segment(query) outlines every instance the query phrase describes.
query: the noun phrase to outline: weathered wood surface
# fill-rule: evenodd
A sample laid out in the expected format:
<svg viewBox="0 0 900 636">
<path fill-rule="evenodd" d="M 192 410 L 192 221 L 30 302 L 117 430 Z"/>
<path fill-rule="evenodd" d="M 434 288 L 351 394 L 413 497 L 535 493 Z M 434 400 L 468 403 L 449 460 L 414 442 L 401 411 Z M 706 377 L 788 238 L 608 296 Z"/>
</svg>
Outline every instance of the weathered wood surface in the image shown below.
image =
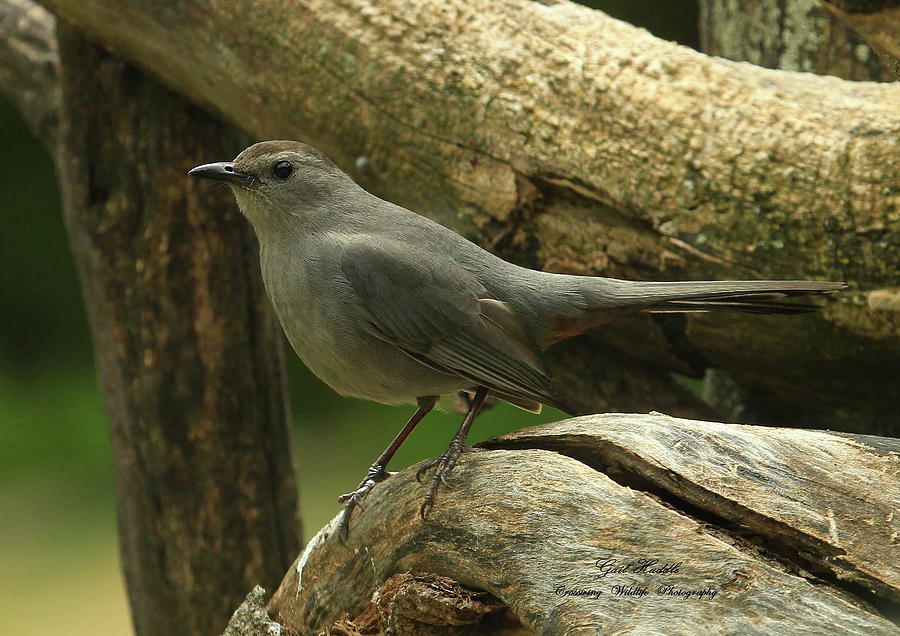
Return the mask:
<svg viewBox="0 0 900 636">
<path fill-rule="evenodd" d="M 705 416 L 702 405 L 671 378 L 671 371 L 695 376 L 716 365 L 733 369 L 738 384 L 778 397 L 831 409 L 897 415 L 897 403 L 888 397 L 898 381 L 900 256 L 900 166 L 895 160 L 900 136 L 900 87 L 764 69 L 711 57 L 654 38 L 645 32 L 568 1 L 543 4 L 526 0 L 321 1 L 271 0 L 262 3 L 140 2 L 133 0 L 43 0 L 43 4 L 195 101 L 216 110 L 261 138 L 292 137 L 314 142 L 374 192 L 459 228 L 487 247 L 521 263 L 551 270 L 649 279 L 805 277 L 849 280 L 854 290 L 829 301 L 821 316 L 776 321 L 754 317 L 648 319 L 612 326 L 557 352 L 556 369 L 585 368 L 591 374 L 572 373 L 565 398 L 586 412 L 659 409 Z M 589 364 L 591 348 L 611 364 Z"/>
<path fill-rule="evenodd" d="M 223 636 L 281 636 L 281 627 L 268 616 L 265 606 L 266 593 L 262 587 L 256 586 L 246 597 L 240 606 L 231 617 Z"/>
<path fill-rule="evenodd" d="M 571 455 L 604 472 L 622 473 L 628 478 L 638 478 L 655 491 L 674 495 L 717 517 L 730 528 L 767 538 L 768 548 L 808 560 L 807 569 L 829 571 L 840 580 L 858 582 L 876 594 L 900 603 L 900 439 L 803 430 L 732 425 L 655 416 L 606 414 L 568 420 L 537 428 L 521 429 L 482 444 L 488 448 L 541 448 Z"/>
<path fill-rule="evenodd" d="M 234 208 L 229 191 L 211 189 L 185 177 L 186 170 L 204 160 L 210 151 L 232 151 L 243 143 L 235 131 L 164 88 L 142 72 L 92 44 L 73 28 L 61 23 L 59 33 L 63 101 L 57 160 L 72 251 L 80 275 L 109 424 L 116 480 L 121 559 L 136 633 L 140 636 L 213 634 L 222 630 L 236 605 L 252 584 L 275 585 L 300 548 L 296 483 L 290 456 L 280 330 L 266 298 L 260 276 L 255 239 Z"/>
<path fill-rule="evenodd" d="M 321 530 L 289 571 L 269 605 L 270 615 L 284 626 L 307 635 L 354 617 L 364 624 L 379 605 L 368 605 L 372 594 L 397 572 L 444 576 L 498 597 L 530 629 L 544 634 L 619 633 L 696 633 L 697 625 L 708 625 L 711 632 L 751 634 L 900 633 L 875 607 L 890 614 L 897 611 L 900 516 L 900 463 L 896 440 L 844 436 L 812 431 L 738 426 L 649 415 L 610 415 L 579 418 L 519 431 L 489 441 L 463 457 L 447 489 L 441 491 L 431 517 L 422 522 L 417 513 L 424 487 L 415 482 L 413 466 L 378 485 L 354 520 L 347 548 L 332 538 L 335 521 Z M 620 566 L 641 558 L 660 560 L 654 567 L 679 563 L 675 572 L 603 572 L 602 563 L 611 558 Z M 714 597 L 683 599 L 659 589 L 670 585 L 672 590 L 716 591 Z M 646 596 L 625 595 L 644 588 Z"/>
</svg>

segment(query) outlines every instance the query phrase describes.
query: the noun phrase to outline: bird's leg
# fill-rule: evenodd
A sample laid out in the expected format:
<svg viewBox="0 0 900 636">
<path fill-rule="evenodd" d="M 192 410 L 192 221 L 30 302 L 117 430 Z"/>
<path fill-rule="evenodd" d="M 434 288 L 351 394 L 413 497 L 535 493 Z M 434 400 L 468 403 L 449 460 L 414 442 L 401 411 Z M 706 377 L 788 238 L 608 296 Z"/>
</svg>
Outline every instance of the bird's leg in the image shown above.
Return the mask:
<svg viewBox="0 0 900 636">
<path fill-rule="evenodd" d="M 342 541 L 346 539 L 349 528 L 349 522 L 354 508 L 360 505 L 360 502 L 376 483 L 384 480 L 388 475 L 385 469 L 389 461 L 417 425 L 433 408 L 437 400 L 437 396 L 426 396 L 417 399 L 418 408 L 398 434 L 370 467 L 366 475 L 354 491 L 341 495 L 337 500 L 344 505 L 338 528 L 338 534 Z"/>
<path fill-rule="evenodd" d="M 417 471 L 416 478 L 420 481 L 425 472 L 436 465 L 436 469 L 420 509 L 420 514 L 424 519 L 432 507 L 435 495 L 440 484 L 448 485 L 446 479 L 453 469 L 462 450 L 468 433 L 475 418 L 480 411 L 488 392 L 487 388 L 479 387 L 471 401 L 470 406 L 458 430 L 452 439 L 448 448 L 441 456 L 427 463 Z"/>
</svg>

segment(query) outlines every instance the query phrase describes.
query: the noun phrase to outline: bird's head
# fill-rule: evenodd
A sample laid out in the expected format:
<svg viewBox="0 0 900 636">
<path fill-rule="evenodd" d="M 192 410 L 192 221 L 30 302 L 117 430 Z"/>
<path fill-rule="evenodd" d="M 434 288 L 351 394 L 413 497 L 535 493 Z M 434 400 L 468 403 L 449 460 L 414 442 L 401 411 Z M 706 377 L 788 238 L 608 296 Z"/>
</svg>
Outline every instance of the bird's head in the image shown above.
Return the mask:
<svg viewBox="0 0 900 636">
<path fill-rule="evenodd" d="M 316 218 L 329 208 L 329 202 L 354 182 L 322 153 L 309 145 L 289 140 L 262 141 L 249 147 L 239 154 L 234 161 L 205 164 L 193 168 L 188 174 L 230 184 L 241 210 L 254 226 L 259 235 L 271 229 L 296 226 L 308 222 L 317 222 Z"/>
</svg>

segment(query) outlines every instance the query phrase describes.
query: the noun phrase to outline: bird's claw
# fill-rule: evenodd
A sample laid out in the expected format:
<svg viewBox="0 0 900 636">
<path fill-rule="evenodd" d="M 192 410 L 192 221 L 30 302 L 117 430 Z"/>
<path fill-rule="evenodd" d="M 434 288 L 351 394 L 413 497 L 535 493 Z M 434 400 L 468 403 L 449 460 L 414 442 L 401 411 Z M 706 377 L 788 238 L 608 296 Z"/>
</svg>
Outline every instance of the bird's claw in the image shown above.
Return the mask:
<svg viewBox="0 0 900 636">
<path fill-rule="evenodd" d="M 439 456 L 438 458 L 432 459 L 428 461 L 416 471 L 416 480 L 420 483 L 422 483 L 422 479 L 428 471 L 441 462 L 444 456 Z"/>
<path fill-rule="evenodd" d="M 345 545 L 349 532 L 349 523 L 354 509 L 358 507 L 363 510 L 362 500 L 377 483 L 386 479 L 389 475 L 382 466 L 373 465 L 369 470 L 366 476 L 354 491 L 340 495 L 337 501 L 345 506 L 341 514 L 337 530 L 337 536 L 341 543 Z"/>
<path fill-rule="evenodd" d="M 367 474 L 354 491 L 340 495 L 338 498 L 339 503 L 344 504 L 356 497 L 358 502 L 375 484 L 387 478 L 390 474 L 381 466 L 377 465 L 373 465 L 369 470 Z"/>
<path fill-rule="evenodd" d="M 349 532 L 349 518 L 350 516 L 346 508 L 342 512 L 335 535 L 338 540 L 342 545 L 346 546 Z"/>
<path fill-rule="evenodd" d="M 421 477 L 429 470 L 436 465 L 437 467 L 425 495 L 424 500 L 419 510 L 420 515 L 424 520 L 433 507 L 433 501 L 438 489 L 441 484 L 448 488 L 452 487 L 447 478 L 455 466 L 463 447 L 458 447 L 452 446 L 446 452 L 437 458 L 429 461 L 418 470 L 416 476 L 417 480 L 421 483 Z"/>
</svg>

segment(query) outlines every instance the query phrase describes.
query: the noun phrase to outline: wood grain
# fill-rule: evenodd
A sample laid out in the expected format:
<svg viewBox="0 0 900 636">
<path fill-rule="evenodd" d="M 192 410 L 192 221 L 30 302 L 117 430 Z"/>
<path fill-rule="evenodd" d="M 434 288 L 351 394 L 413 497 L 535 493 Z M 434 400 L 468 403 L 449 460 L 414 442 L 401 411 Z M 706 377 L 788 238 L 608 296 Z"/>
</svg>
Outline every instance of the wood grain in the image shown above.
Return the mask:
<svg viewBox="0 0 900 636">
<path fill-rule="evenodd" d="M 897 522 L 889 512 L 899 498 L 894 440 L 857 440 L 821 432 L 734 426 L 657 416 L 620 414 L 572 419 L 495 438 L 466 454 L 452 477 L 452 488 L 441 491 L 432 516 L 423 522 L 417 514 L 424 487 L 414 481 L 415 465 L 376 486 L 352 527 L 348 548 L 333 539 L 334 521 L 319 532 L 287 574 L 268 607 L 273 618 L 287 628 L 308 634 L 371 610 L 369 600 L 390 576 L 400 573 L 443 576 L 501 599 L 526 628 L 544 634 L 631 633 L 695 634 L 698 625 L 709 626 L 720 634 L 900 633 L 879 611 L 897 612 Z M 604 565 L 621 566 L 642 558 L 659 560 L 654 567 L 670 571 L 650 573 L 634 562 L 628 571 L 603 573 Z M 694 590 L 716 596 L 672 596 Z"/>
</svg>

